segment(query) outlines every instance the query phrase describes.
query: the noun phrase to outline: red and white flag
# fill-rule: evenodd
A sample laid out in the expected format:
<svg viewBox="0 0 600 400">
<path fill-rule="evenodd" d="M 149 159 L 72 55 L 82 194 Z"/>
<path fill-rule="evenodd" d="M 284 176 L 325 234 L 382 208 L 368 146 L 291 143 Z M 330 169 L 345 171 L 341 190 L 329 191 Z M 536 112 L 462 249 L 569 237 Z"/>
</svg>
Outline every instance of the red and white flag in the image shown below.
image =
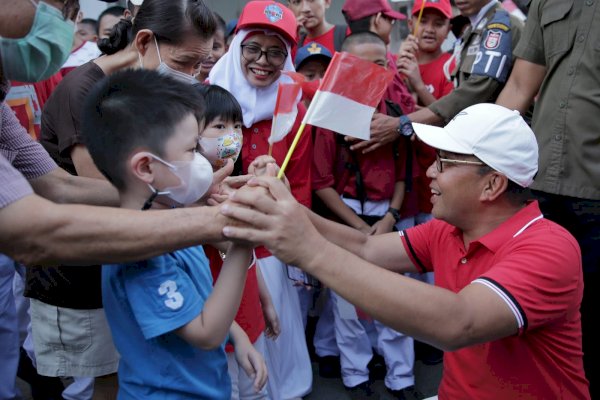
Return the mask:
<svg viewBox="0 0 600 400">
<path fill-rule="evenodd" d="M 285 73 L 295 79 L 293 83 L 279 83 L 273 120 L 272 122 L 271 133 L 268 142 L 271 144 L 281 141 L 291 130 L 295 122 L 298 111 L 297 105 L 299 98 L 301 87 L 301 80 L 303 76 L 299 74 Z"/>
<path fill-rule="evenodd" d="M 370 125 L 372 117 L 381 99 L 393 77 L 395 71 L 389 71 L 384 68 L 373 63 L 348 53 L 336 53 L 333 57 L 323 78 L 322 82 L 311 103 L 304 118 L 303 123 L 328 129 L 338 133 L 366 140 L 370 139 Z"/>
</svg>

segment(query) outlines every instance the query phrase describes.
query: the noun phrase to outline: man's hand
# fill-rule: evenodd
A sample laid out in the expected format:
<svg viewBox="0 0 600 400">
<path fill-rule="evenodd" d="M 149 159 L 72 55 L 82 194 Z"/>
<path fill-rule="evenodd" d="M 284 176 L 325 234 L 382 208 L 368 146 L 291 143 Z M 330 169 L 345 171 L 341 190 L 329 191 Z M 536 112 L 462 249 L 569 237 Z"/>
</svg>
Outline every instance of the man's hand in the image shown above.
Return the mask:
<svg viewBox="0 0 600 400">
<path fill-rule="evenodd" d="M 399 118 L 395 117 L 391 117 L 380 113 L 375 113 L 371 122 L 371 140 L 358 142 L 349 147 L 352 150 L 360 150 L 364 154 L 373 151 L 380 147 L 391 143 L 398 138 L 398 134 L 397 129 L 399 125 Z M 352 138 L 346 137 L 346 141 L 352 141 Z"/>
<path fill-rule="evenodd" d="M 264 245 L 281 260 L 285 263 L 296 265 L 302 265 L 305 258 L 312 257 L 324 239 L 319 234 L 308 218 L 302 206 L 297 202 L 283 183 L 275 177 L 258 177 L 248 182 L 248 186 L 235 192 L 230 198 L 231 202 L 223 205 L 221 211 L 225 215 L 248 225 L 246 226 L 226 226 L 223 231 L 224 236 L 233 239 L 247 240 L 257 245 Z"/>
</svg>

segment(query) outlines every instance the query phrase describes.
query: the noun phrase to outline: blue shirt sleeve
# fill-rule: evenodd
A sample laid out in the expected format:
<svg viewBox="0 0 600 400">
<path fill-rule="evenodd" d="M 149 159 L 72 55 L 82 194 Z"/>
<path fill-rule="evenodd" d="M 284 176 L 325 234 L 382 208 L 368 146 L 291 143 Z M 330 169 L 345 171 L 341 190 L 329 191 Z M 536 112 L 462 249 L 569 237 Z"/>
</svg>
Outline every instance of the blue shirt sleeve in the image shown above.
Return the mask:
<svg viewBox="0 0 600 400">
<path fill-rule="evenodd" d="M 191 321 L 201 313 L 205 299 L 201 296 L 192 279 L 177 259 L 170 254 L 166 254 L 146 261 L 135 266 L 129 266 L 123 270 L 123 283 L 134 317 L 139 325 L 145 338 L 150 339 L 172 331 L 183 326 Z"/>
</svg>

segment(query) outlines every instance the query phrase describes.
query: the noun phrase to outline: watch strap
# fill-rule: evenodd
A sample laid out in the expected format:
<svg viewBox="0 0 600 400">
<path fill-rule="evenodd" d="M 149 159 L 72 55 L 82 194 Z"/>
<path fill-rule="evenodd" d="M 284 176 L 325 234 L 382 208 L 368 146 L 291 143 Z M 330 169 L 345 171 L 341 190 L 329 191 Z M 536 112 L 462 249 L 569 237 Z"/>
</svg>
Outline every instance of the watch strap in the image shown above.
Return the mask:
<svg viewBox="0 0 600 400">
<path fill-rule="evenodd" d="M 391 207 L 389 207 L 387 211 L 389 213 L 393 216 L 396 223 L 401 219 L 401 215 L 398 209 Z"/>
</svg>

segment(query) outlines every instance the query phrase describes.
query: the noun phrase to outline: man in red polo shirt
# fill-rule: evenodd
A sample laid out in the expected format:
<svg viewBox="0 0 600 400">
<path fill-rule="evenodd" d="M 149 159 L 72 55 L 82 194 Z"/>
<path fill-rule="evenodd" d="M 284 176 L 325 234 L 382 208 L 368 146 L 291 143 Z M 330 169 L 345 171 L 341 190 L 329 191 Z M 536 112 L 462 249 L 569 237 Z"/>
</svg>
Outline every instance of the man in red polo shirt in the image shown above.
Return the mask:
<svg viewBox="0 0 600 400">
<path fill-rule="evenodd" d="M 274 179 L 260 178 L 249 183 L 268 188 L 269 194 L 255 187 L 236 192 L 221 212 L 249 224 L 225 227 L 224 234 L 231 238 L 245 238 L 265 245 L 282 260 L 298 266 L 386 325 L 444 350 L 444 373 L 438 394 L 440 399 L 590 399 L 582 361 L 580 306 L 583 290 L 581 255 L 576 241 L 565 229 L 543 217 L 537 202 L 531 200 L 527 190 L 537 171 L 538 149 L 534 134 L 517 112 L 492 104 L 478 104 L 461 111 L 445 128 L 417 124 L 413 127 L 420 139 L 438 150 L 436 161 L 429 168 L 434 220 L 402 232 L 371 236 L 321 218 L 298 205 L 282 183 Z M 436 287 L 405 277 L 400 272 L 435 271 Z"/>
</svg>

